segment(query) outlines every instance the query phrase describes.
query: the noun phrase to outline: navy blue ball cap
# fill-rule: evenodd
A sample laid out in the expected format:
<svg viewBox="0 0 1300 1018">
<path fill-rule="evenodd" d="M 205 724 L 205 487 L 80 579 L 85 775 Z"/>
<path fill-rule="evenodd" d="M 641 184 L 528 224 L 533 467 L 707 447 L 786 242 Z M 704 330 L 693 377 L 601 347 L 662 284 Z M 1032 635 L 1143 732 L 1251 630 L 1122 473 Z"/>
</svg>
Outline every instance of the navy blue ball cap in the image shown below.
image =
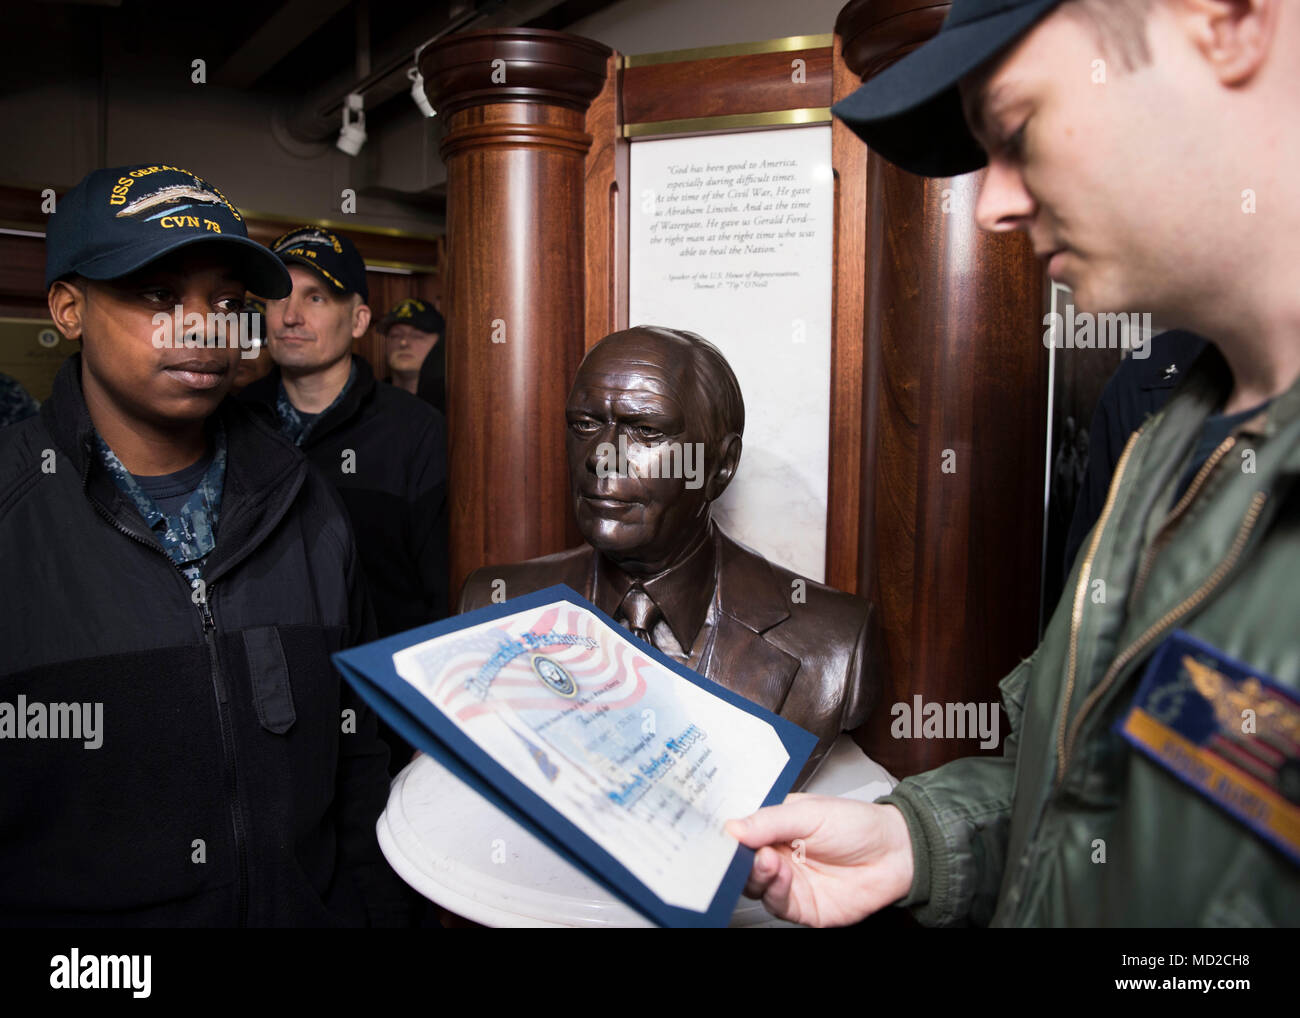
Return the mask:
<svg viewBox="0 0 1300 1018">
<path fill-rule="evenodd" d="M 429 303 L 417 298 L 407 298 L 398 302 L 380 321 L 377 328 L 381 334 L 385 334 L 393 325 L 404 324 L 422 332 L 441 335 L 445 329 L 445 320 L 441 313 Z"/>
<path fill-rule="evenodd" d="M 364 260 L 353 244 L 347 237 L 319 226 L 305 225 L 288 231 L 272 242 L 271 249 L 285 264 L 300 264 L 310 269 L 340 295 L 358 293 L 365 303 L 369 298 Z"/>
<path fill-rule="evenodd" d="M 282 264 L 267 248 L 250 239 L 241 216 L 225 196 L 207 181 L 188 170 L 168 165 L 135 165 L 93 171 L 58 201 L 46 232 L 46 287 L 73 274 L 102 282 L 126 276 L 163 256 L 196 244 L 221 245 L 246 288 L 260 296 L 277 299 L 288 295 L 292 284 Z"/>
<path fill-rule="evenodd" d="M 947 177 L 970 172 L 987 164 L 987 156 L 966 125 L 957 82 L 1016 42 L 1063 0 L 954 0 L 941 30 L 930 40 L 863 84 L 860 88 L 832 107 L 832 112 L 872 149 L 899 167 L 923 177 Z"/>
</svg>

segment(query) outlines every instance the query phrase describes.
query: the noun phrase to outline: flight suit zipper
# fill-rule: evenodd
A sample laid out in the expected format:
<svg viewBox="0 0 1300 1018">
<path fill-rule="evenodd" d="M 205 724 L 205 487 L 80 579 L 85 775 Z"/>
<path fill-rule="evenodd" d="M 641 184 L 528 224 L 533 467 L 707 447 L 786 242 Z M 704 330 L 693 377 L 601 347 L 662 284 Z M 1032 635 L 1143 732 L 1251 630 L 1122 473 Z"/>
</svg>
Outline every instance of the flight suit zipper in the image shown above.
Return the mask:
<svg viewBox="0 0 1300 1018">
<path fill-rule="evenodd" d="M 197 605 L 210 665 L 210 676 L 216 697 L 226 775 L 227 795 L 237 859 L 237 926 L 247 926 L 248 894 L 248 873 L 246 839 L 242 810 L 239 803 L 232 723 L 229 714 L 228 686 L 221 671 L 215 636 L 215 621 L 207 602 L 215 585 L 206 587 L 204 599 Z M 123 526 L 87 492 L 89 472 L 82 479 L 83 493 L 101 516 L 117 531 L 144 547 L 163 555 L 183 579 L 188 590 L 191 584 L 182 569 L 163 550 Z"/>
<path fill-rule="evenodd" d="M 1194 500 L 1196 494 L 1205 480 L 1223 457 L 1236 443 L 1236 436 L 1228 436 L 1210 455 L 1194 477 L 1188 489 L 1174 507 L 1153 540 L 1145 555 L 1128 601 L 1130 605 L 1134 603 L 1144 587 L 1157 555 L 1172 533 L 1175 525 Z"/>
<path fill-rule="evenodd" d="M 1081 570 L 1073 602 L 1065 693 L 1058 722 L 1056 792 L 1062 787 L 1068 762 L 1076 739 L 1086 717 L 1111 686 L 1120 672 L 1140 653 L 1181 618 L 1200 604 L 1222 581 L 1235 565 L 1267 499 L 1263 491 L 1255 494 L 1226 557 L 1199 588 L 1154 623 L 1112 661 L 1102 679 L 1085 700 L 1067 732 L 1068 716 L 1077 669 L 1077 650 L 1086 592 L 1090 581 L 1093 562 L 1103 530 L 1114 504 L 1129 457 L 1143 429 L 1139 429 L 1130 438 L 1117 465 L 1115 476 Z M 1235 443 L 1236 439 L 1230 436 L 1217 447 L 1198 472 L 1188 490 L 1175 506 L 1145 554 L 1129 602 L 1130 606 L 1147 580 L 1159 549 L 1172 531 L 1172 527 L 1190 505 L 1213 470 Z"/>
<path fill-rule="evenodd" d="M 1157 638 L 1165 633 L 1180 619 L 1199 605 L 1222 581 L 1236 564 L 1268 497 L 1265 492 L 1257 492 L 1253 497 L 1228 553 L 1204 583 L 1195 591 L 1154 623 L 1120 654 L 1115 658 L 1100 682 L 1087 697 L 1069 730 L 1066 740 L 1060 747 L 1060 768 L 1057 776 L 1056 787 L 1058 791 L 1063 783 L 1066 765 L 1082 724 L 1091 710 L 1111 686 L 1120 672 Z"/>
<path fill-rule="evenodd" d="M 1057 757 L 1058 779 L 1064 770 L 1064 748 L 1067 720 L 1077 668 L 1078 642 L 1086 594 L 1090 583 L 1092 567 L 1102 534 L 1114 506 L 1130 456 L 1144 429 L 1140 428 L 1131 435 L 1122 452 L 1097 523 L 1094 528 L 1079 575 L 1072 604 L 1070 633 L 1068 647 L 1066 680 L 1057 733 Z"/>
</svg>

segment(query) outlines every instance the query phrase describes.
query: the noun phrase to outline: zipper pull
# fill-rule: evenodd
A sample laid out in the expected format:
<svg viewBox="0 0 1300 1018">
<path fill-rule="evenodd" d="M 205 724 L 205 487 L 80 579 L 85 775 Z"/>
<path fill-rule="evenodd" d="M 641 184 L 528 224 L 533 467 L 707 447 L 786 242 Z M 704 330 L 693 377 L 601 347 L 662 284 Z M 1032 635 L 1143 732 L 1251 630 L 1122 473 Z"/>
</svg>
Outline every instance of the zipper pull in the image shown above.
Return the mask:
<svg viewBox="0 0 1300 1018">
<path fill-rule="evenodd" d="M 195 603 L 199 611 L 202 622 L 204 640 L 208 649 L 211 674 L 219 703 L 225 705 L 228 701 L 228 688 L 221 671 L 215 634 L 215 621 L 206 596 Z"/>
<path fill-rule="evenodd" d="M 197 602 L 195 602 L 200 613 L 204 630 L 206 635 L 215 629 L 215 621 L 208 604 L 207 591 L 204 589 L 203 594 Z"/>
</svg>

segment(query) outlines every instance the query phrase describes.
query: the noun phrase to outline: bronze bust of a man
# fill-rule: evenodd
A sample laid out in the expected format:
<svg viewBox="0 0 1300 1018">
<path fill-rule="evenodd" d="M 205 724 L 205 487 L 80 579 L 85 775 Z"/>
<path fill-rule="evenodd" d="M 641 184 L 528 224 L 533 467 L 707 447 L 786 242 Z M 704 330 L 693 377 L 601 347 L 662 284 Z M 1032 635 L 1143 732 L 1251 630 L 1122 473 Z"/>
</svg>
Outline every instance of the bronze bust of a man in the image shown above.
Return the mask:
<svg viewBox="0 0 1300 1018">
<path fill-rule="evenodd" d="M 840 732 L 860 725 L 877 692 L 874 613 L 868 602 L 796 575 L 729 539 L 710 520 L 710 505 L 729 485 L 740 460 L 745 409 L 737 380 L 719 351 L 697 334 L 660 328 L 640 327 L 609 335 L 586 353 L 566 403 L 568 456 L 576 520 L 587 545 L 517 564 L 482 567 L 468 577 L 461 595 L 461 612 L 491 603 L 494 580 L 504 580 L 506 598 L 563 582 L 675 660 L 807 729 L 818 737 L 818 745 L 799 777 L 797 788 L 809 779 Z"/>
</svg>

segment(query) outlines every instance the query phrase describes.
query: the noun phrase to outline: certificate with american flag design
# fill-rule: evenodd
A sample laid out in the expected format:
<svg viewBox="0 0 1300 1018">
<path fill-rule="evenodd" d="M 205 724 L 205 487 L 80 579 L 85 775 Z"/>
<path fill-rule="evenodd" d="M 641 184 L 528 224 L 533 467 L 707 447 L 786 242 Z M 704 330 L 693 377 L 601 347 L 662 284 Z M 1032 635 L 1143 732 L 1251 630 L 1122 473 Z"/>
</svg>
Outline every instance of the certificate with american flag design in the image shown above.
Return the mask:
<svg viewBox="0 0 1300 1018">
<path fill-rule="evenodd" d="M 665 925 L 725 925 L 743 885 L 752 854 L 723 831 L 724 822 L 784 798 L 816 741 L 807 732 L 690 671 L 636 638 L 568 587 L 557 586 L 334 656 L 345 676 L 394 727 L 652 919 Z"/>
</svg>

